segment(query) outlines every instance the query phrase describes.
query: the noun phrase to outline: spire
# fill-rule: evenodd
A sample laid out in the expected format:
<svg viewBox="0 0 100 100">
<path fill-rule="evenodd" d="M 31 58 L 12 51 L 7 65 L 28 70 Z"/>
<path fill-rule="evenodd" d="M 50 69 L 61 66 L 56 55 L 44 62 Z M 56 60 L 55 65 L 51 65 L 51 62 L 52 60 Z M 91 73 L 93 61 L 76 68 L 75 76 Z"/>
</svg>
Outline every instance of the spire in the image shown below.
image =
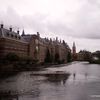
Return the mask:
<svg viewBox="0 0 100 100">
<path fill-rule="evenodd" d="M 76 53 L 76 46 L 74 41 L 73 43 L 73 48 L 72 46 L 73 52 L 74 53 Z"/>
<path fill-rule="evenodd" d="M 75 54 L 76 54 L 76 49 L 75 42 L 73 42 L 72 53 Z"/>
<path fill-rule="evenodd" d="M 22 35 L 23 37 L 25 34 L 24 29 L 23 28 Z"/>
<path fill-rule="evenodd" d="M 72 52 L 73 56 L 73 60 L 76 60 L 77 59 L 76 50 L 76 46 L 74 41 L 73 43 Z"/>
<path fill-rule="evenodd" d="M 75 45 L 75 42 L 73 42 L 73 47 L 77 47 Z"/>
</svg>

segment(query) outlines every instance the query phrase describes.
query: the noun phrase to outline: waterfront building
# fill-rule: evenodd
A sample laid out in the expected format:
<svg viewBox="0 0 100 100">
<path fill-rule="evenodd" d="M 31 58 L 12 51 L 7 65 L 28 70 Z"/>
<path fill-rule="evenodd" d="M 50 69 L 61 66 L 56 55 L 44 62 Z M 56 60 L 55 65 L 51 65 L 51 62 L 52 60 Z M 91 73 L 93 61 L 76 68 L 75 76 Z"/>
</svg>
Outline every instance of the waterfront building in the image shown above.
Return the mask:
<svg viewBox="0 0 100 100">
<path fill-rule="evenodd" d="M 12 53 L 13 53 L 19 56 L 20 57 L 29 57 L 33 59 L 34 60 L 36 60 L 41 63 L 46 61 L 47 59 L 47 62 L 53 62 L 58 61 L 66 63 L 67 61 L 67 57 L 69 52 L 71 52 L 70 48 L 69 47 L 65 41 L 64 40 L 61 42 L 62 41 L 57 39 L 59 38 L 54 39 L 54 40 L 46 38 L 41 38 L 39 32 L 36 33 L 38 34 L 26 34 L 24 30 L 22 31 L 22 35 L 18 34 L 20 33 L 18 29 L 17 32 L 13 31 L 13 28 L 11 27 L 8 29 L 4 28 L 4 26 L 5 25 L 1 24 L 0 31 L 0 58 L 2 58 L 6 56 L 7 54 Z"/>
</svg>

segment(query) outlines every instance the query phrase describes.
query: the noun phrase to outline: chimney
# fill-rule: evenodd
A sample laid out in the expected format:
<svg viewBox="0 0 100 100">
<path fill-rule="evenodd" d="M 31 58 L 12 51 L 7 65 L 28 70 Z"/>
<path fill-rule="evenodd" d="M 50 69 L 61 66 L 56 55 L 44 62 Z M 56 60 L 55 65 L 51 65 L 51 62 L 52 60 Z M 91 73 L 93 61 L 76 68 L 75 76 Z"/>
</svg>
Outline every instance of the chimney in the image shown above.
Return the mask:
<svg viewBox="0 0 100 100">
<path fill-rule="evenodd" d="M 9 28 L 10 32 L 12 32 L 12 27 Z"/>
<path fill-rule="evenodd" d="M 19 30 L 17 30 L 17 34 L 19 34 Z"/>
<path fill-rule="evenodd" d="M 3 24 L 1 24 L 1 28 L 3 28 Z"/>
<path fill-rule="evenodd" d="M 40 37 L 39 31 L 38 33 L 37 31 L 37 36 Z"/>
</svg>

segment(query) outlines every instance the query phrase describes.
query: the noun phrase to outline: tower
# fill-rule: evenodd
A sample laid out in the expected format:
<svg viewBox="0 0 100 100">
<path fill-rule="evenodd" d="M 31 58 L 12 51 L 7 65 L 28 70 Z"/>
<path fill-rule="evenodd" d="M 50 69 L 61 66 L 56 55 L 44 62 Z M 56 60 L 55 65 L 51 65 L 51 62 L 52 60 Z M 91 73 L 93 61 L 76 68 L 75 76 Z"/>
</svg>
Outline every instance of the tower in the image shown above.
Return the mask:
<svg viewBox="0 0 100 100">
<path fill-rule="evenodd" d="M 73 42 L 72 51 L 72 59 L 75 60 L 77 59 L 76 51 L 76 47 L 75 42 Z"/>
<path fill-rule="evenodd" d="M 72 53 L 75 54 L 76 54 L 76 47 L 75 42 L 73 42 Z"/>
</svg>

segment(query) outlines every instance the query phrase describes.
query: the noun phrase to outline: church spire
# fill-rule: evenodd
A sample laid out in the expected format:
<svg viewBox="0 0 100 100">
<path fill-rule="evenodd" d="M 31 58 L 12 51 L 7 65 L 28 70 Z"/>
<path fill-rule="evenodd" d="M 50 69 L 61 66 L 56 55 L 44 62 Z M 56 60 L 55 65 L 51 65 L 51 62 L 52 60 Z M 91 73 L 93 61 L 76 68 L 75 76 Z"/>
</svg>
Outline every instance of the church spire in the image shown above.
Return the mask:
<svg viewBox="0 0 100 100">
<path fill-rule="evenodd" d="M 77 47 L 75 45 L 75 42 L 73 42 L 73 47 Z"/>
<path fill-rule="evenodd" d="M 73 42 L 72 53 L 75 54 L 76 54 L 76 47 L 75 42 Z"/>
<path fill-rule="evenodd" d="M 76 46 L 74 41 L 73 44 L 72 50 L 73 60 L 75 60 L 77 59 L 76 55 L 77 57 L 76 52 Z"/>
</svg>

